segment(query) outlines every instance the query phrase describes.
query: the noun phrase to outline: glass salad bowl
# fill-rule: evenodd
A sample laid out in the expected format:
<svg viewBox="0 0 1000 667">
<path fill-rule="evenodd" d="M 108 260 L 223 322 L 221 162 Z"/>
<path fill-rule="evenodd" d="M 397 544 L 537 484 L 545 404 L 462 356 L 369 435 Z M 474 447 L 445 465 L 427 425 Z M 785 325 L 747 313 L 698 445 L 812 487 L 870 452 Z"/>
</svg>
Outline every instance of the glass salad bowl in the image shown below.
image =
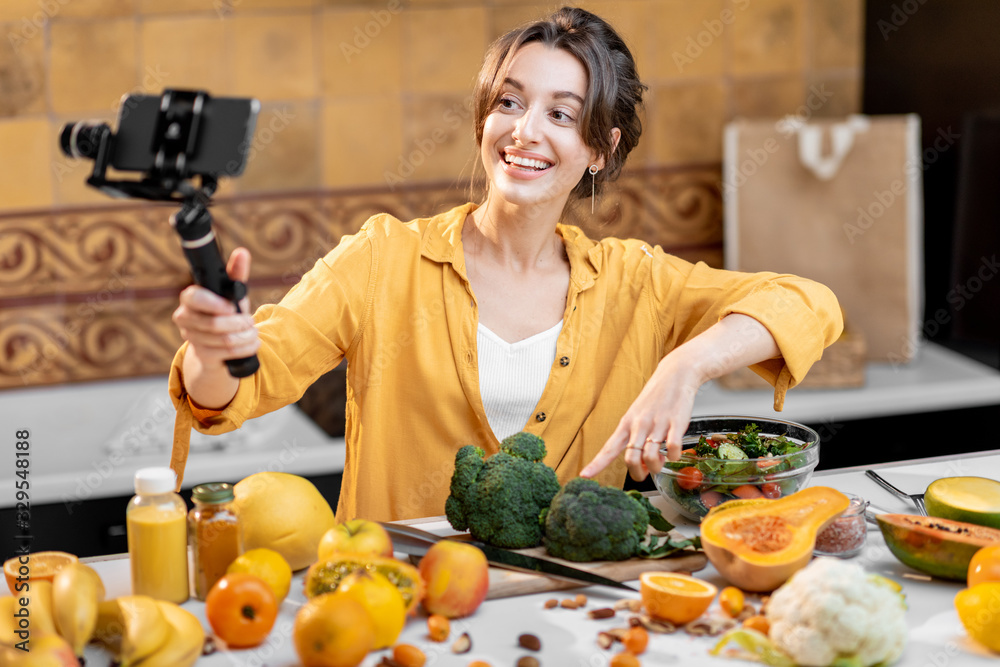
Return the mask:
<svg viewBox="0 0 1000 667">
<path fill-rule="evenodd" d="M 749 416 L 710 416 L 693 418 L 682 441 L 683 453 L 679 461 L 666 461 L 660 472 L 654 476 L 654 484 L 668 504 L 683 516 L 697 522 L 714 506 L 733 499 L 780 498 L 804 488 L 819 462 L 820 439 L 818 434 L 809 427 L 793 422 Z"/>
</svg>

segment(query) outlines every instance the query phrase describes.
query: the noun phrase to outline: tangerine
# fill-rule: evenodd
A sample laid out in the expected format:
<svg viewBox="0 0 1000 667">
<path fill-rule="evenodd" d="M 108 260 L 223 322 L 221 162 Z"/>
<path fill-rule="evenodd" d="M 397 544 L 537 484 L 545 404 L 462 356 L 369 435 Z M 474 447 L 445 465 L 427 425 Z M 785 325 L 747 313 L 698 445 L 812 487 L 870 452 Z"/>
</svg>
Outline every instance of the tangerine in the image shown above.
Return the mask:
<svg viewBox="0 0 1000 667">
<path fill-rule="evenodd" d="M 649 614 L 653 617 L 679 625 L 685 624 L 701 616 L 710 606 L 718 591 L 716 587 L 710 583 L 692 576 L 673 572 L 645 572 L 640 575 L 640 593 L 643 604 Z"/>
<path fill-rule="evenodd" d="M 375 623 L 375 649 L 381 649 L 392 645 L 399 636 L 406 621 L 406 610 L 402 595 L 386 576 L 378 572 L 363 570 L 351 572 L 340 584 L 337 591 L 353 598 L 365 608 Z"/>
<path fill-rule="evenodd" d="M 609 667 L 641 667 L 641 663 L 635 655 L 627 651 L 623 651 L 613 656 L 609 662 Z"/>
<path fill-rule="evenodd" d="M 293 630 L 293 640 L 297 654 L 304 667 L 357 667 L 374 647 L 376 635 L 375 623 L 366 609 L 351 596 L 339 592 L 320 594 L 307 601 L 296 614 Z"/>
<path fill-rule="evenodd" d="M 991 545 L 979 549 L 973 556 L 970 562 L 967 575 L 967 584 L 970 588 L 980 583 L 993 582 L 1000 582 L 1000 545 Z"/>
<path fill-rule="evenodd" d="M 720 606 L 725 613 L 733 618 L 737 617 L 743 610 L 745 605 L 745 598 L 743 592 L 738 588 L 731 586 L 727 586 L 719 593 L 719 602 Z"/>
<path fill-rule="evenodd" d="M 630 653 L 637 656 L 642 654 L 646 649 L 648 645 L 649 637 L 648 631 L 642 626 L 632 626 L 626 633 L 623 642 L 625 649 Z"/>
<path fill-rule="evenodd" d="M 2 566 L 7 585 L 12 595 L 16 596 L 18 592 L 16 588 L 19 582 L 40 580 L 52 582 L 56 573 L 68 564 L 78 562 L 78 557 L 69 553 L 58 551 L 42 551 L 7 559 Z"/>
</svg>

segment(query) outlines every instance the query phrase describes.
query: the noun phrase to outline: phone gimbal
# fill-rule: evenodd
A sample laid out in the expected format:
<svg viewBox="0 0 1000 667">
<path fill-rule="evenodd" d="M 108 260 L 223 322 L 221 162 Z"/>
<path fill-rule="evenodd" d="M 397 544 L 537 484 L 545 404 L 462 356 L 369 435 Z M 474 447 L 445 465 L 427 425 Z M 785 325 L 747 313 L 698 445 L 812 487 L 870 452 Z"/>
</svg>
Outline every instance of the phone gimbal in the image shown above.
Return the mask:
<svg viewBox="0 0 1000 667">
<path fill-rule="evenodd" d="M 94 168 L 86 183 L 115 198 L 132 198 L 180 203 L 180 209 L 171 219 L 195 282 L 232 302 L 240 313 L 240 302 L 247 294 L 246 284 L 229 278 L 213 228 L 209 206 L 221 175 L 237 175 L 244 167 L 248 142 L 229 148 L 240 151 L 240 160 L 234 165 L 222 159 L 210 161 L 228 165 L 224 168 L 198 171 L 197 164 L 206 162 L 199 154 L 205 130 L 205 113 L 212 100 L 206 92 L 167 89 L 162 93 L 149 138 L 149 164 L 143 166 L 144 176 L 139 180 L 109 180 L 105 174 L 109 165 L 118 168 L 114 158 L 121 137 L 115 135 L 107 124 L 80 122 L 65 125 L 61 133 L 59 146 L 69 157 L 93 159 Z M 251 375 L 259 368 L 258 357 L 254 356 L 229 360 L 226 364 L 232 376 L 239 378 Z M 253 112 L 246 120 L 247 136 L 252 133 L 258 105 L 255 100 L 247 100 Z M 131 96 L 123 104 L 119 125 L 119 136 L 123 133 L 126 113 L 135 113 L 136 108 L 126 108 Z"/>
</svg>

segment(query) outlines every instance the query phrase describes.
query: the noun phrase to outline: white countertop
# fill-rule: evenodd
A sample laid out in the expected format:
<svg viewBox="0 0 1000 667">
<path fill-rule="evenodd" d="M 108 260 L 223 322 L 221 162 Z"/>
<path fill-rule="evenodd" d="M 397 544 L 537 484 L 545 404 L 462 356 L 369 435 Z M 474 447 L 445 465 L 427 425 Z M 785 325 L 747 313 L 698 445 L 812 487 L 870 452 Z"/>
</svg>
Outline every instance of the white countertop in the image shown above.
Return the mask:
<svg viewBox="0 0 1000 667">
<path fill-rule="evenodd" d="M 774 416 L 787 420 L 810 424 L 902 414 L 910 414 L 980 406 L 1000 405 L 1000 371 L 936 344 L 923 342 L 916 358 L 910 364 L 870 363 L 866 369 L 866 384 L 859 388 L 831 389 L 794 388 L 787 393 L 783 412 L 773 412 L 773 391 L 768 388 L 757 390 L 727 390 L 712 381 L 699 390 L 694 409 L 694 416 L 724 414 Z"/>
<path fill-rule="evenodd" d="M 516 637 L 527 631 L 541 638 L 543 649 L 537 656 L 545 667 L 604 667 L 612 653 L 598 648 L 595 642 L 598 630 L 625 625 L 625 615 L 601 621 L 589 620 L 583 611 L 542 609 L 545 599 L 566 597 L 567 593 L 546 593 L 486 601 L 472 617 L 452 622 L 452 638 L 468 631 L 473 641 L 473 652 L 463 656 L 451 655 L 447 644 L 429 642 L 423 615 L 409 620 L 399 640 L 417 645 L 428 654 L 428 665 L 460 667 L 475 659 L 487 659 L 496 667 L 510 665 L 527 652 L 518 648 Z M 968 639 L 953 607 L 953 597 L 962 587 L 959 583 L 930 579 L 898 562 L 889 552 L 877 528 L 869 527 L 868 544 L 855 561 L 902 584 L 908 603 L 907 617 L 910 630 L 907 648 L 897 665 L 901 667 L 966 667 L 997 664 L 997 658 Z M 1000 479 L 1000 449 L 994 452 L 873 466 L 898 487 L 913 492 L 923 491 L 930 482 L 942 476 L 972 474 Z M 291 667 L 298 664 L 291 641 L 294 614 L 304 601 L 299 573 L 282 608 L 274 629 L 264 645 L 250 650 L 217 653 L 202 659 L 198 665 Z M 651 635 L 649 648 L 641 658 L 644 665 L 737 665 L 749 663 L 710 657 L 707 652 L 716 640 L 709 638 L 693 638 L 682 632 L 671 635 Z M 811 482 L 862 495 L 882 510 L 905 513 L 912 509 L 864 477 L 862 468 L 818 472 Z M 104 579 L 109 597 L 129 593 L 128 561 L 124 556 L 90 561 Z M 588 608 L 607 606 L 619 598 L 638 596 L 600 587 L 573 589 L 590 597 Z M 442 519 L 425 520 L 421 527 L 443 535 L 453 532 Z M 723 587 L 725 582 L 710 565 L 696 575 Z M 184 605 L 204 621 L 204 604 L 193 600 Z M 103 656 L 95 647 L 87 650 L 88 664 L 102 664 Z M 371 653 L 362 665 L 374 667 L 386 651 Z M 669 514 L 683 532 L 694 532 L 693 525 Z"/>
</svg>

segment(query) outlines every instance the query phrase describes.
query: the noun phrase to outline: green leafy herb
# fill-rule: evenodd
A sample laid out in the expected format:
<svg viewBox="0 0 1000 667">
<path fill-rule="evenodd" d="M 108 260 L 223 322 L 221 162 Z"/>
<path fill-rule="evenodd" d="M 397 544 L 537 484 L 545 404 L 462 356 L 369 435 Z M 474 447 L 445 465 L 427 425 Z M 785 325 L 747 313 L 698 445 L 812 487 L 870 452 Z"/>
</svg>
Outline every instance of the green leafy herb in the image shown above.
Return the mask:
<svg viewBox="0 0 1000 667">
<path fill-rule="evenodd" d="M 659 536 L 650 534 L 639 545 L 639 556 L 648 559 L 658 559 L 668 557 L 686 549 L 690 549 L 697 550 L 701 549 L 701 543 L 700 536 L 698 535 L 685 539 L 677 539 L 670 536 Z M 663 541 L 661 545 L 661 538 Z"/>
<path fill-rule="evenodd" d="M 649 517 L 649 524 L 655 529 L 662 532 L 668 532 L 674 528 L 673 524 L 666 520 L 659 509 L 653 506 L 649 498 L 637 490 L 632 489 L 626 493 L 639 502 L 645 509 Z"/>
</svg>

